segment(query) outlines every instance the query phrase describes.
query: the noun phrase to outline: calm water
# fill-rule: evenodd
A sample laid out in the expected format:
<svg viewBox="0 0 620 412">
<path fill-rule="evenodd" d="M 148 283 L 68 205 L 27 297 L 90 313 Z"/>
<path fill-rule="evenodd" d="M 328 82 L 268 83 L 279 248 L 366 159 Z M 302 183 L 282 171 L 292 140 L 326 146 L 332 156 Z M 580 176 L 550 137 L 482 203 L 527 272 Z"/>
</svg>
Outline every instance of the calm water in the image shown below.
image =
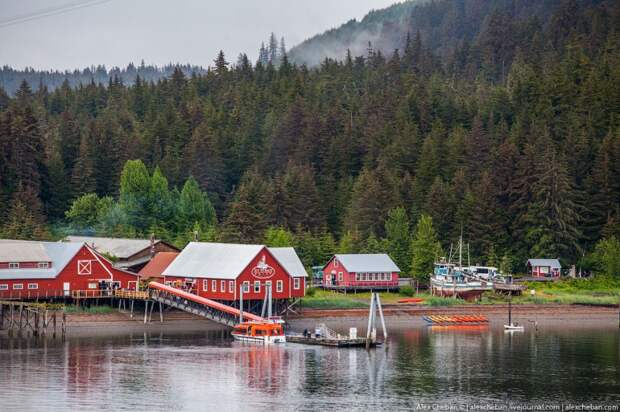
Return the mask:
<svg viewBox="0 0 620 412">
<path fill-rule="evenodd" d="M 374 351 L 309 347 L 292 344 L 264 347 L 231 342 L 226 331 L 179 333 L 123 333 L 114 336 L 74 337 L 62 341 L 9 340 L 0 336 L 0 411 L 25 410 L 41 411 L 56 410 L 166 410 L 173 411 L 194 410 L 217 411 L 250 410 L 399 410 L 419 407 L 419 403 L 434 402 L 461 404 L 471 402 L 593 401 L 620 404 L 620 345 L 618 329 L 610 328 L 563 330 L 559 328 L 506 335 L 500 328 L 465 330 L 400 327 L 392 330 L 388 346 Z"/>
</svg>

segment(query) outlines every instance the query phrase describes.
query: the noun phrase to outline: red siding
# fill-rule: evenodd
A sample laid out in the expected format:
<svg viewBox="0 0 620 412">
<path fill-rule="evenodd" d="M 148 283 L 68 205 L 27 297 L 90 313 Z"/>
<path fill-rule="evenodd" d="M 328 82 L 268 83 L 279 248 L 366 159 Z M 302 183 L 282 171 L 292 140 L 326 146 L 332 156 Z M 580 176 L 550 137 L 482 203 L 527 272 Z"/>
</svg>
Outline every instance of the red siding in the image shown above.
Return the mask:
<svg viewBox="0 0 620 412">
<path fill-rule="evenodd" d="M 349 272 L 334 256 L 328 263 L 323 270 L 323 284 L 327 286 L 362 286 L 366 285 L 387 286 L 398 286 L 399 272 L 392 272 L 391 280 L 374 280 L 360 281 L 356 280 L 356 272 Z M 341 273 L 342 275 L 342 281 L 341 278 Z M 335 277 L 335 283 L 334 280 L 334 275 Z"/>
<path fill-rule="evenodd" d="M 111 280 L 120 282 L 120 287 L 127 289 L 129 288 L 134 289 L 136 284 L 131 282 L 137 282 L 137 275 L 131 274 L 114 268 L 111 263 L 84 245 L 78 252 L 61 271 L 56 278 L 50 279 L 19 279 L 19 273 L 20 269 L 16 269 L 16 278 L 9 280 L 0 280 L 0 289 L 4 285 L 8 285 L 8 290 L 0 290 L 0 297 L 16 297 L 21 296 L 28 297 L 63 296 L 63 292 L 64 282 L 69 283 L 70 291 L 81 290 L 94 290 L 88 288 L 89 283 L 94 283 L 103 280 Z M 82 269 L 83 274 L 78 274 L 78 261 L 86 265 Z M 13 284 L 23 284 L 23 289 L 19 290 L 14 288 Z M 28 289 L 28 284 L 37 284 L 38 289 Z M 90 262 L 90 271 L 86 270 L 88 266 L 88 262 Z"/>
<path fill-rule="evenodd" d="M 244 300 L 255 300 L 264 298 L 265 288 L 265 281 L 272 281 L 272 295 L 273 299 L 287 299 L 293 297 L 302 297 L 305 293 L 305 278 L 299 278 L 299 288 L 295 289 L 294 284 L 294 280 L 276 260 L 265 247 L 250 263 L 235 280 L 222 279 L 218 278 L 189 278 L 165 276 L 165 282 L 176 282 L 195 281 L 195 284 L 191 291 L 196 294 L 203 297 L 216 300 L 225 300 L 230 301 L 239 300 L 240 290 L 243 286 L 243 282 L 249 282 L 250 287 L 250 291 L 244 293 Z M 267 265 L 274 269 L 274 274 L 267 278 L 256 277 L 252 273 L 253 270 L 263 258 L 263 256 Z M 254 282 L 261 281 L 260 292 L 254 292 Z M 282 281 L 282 291 L 278 293 L 277 286 L 278 281 Z M 207 281 L 208 289 L 204 290 L 204 281 Z M 222 282 L 225 282 L 225 291 L 221 290 Z M 230 293 L 230 282 L 233 282 L 233 291 Z M 216 291 L 213 290 L 213 281 L 216 281 Z"/>
</svg>

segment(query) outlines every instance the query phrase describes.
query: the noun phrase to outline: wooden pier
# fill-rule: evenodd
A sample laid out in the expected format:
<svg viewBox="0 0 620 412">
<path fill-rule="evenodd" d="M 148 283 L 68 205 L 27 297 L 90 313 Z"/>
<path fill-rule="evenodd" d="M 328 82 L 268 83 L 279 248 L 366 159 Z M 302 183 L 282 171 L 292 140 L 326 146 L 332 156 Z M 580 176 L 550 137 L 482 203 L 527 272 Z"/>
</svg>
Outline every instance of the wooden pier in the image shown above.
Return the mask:
<svg viewBox="0 0 620 412">
<path fill-rule="evenodd" d="M 63 338 L 66 332 L 66 316 L 62 305 L 32 302 L 12 301 L 0 301 L 0 331 L 7 330 L 9 335 L 17 334 L 18 336 L 30 334 L 34 336 L 44 336 L 51 335 L 55 338 L 59 331 Z"/>
</svg>

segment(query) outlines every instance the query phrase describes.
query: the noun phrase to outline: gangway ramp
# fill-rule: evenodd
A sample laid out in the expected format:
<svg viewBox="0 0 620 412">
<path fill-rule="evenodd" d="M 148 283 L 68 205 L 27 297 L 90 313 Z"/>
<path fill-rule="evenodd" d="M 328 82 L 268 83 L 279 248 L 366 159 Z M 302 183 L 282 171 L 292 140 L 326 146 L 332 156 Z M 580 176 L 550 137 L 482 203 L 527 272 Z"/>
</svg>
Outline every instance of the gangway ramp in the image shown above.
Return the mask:
<svg viewBox="0 0 620 412">
<path fill-rule="evenodd" d="M 240 310 L 236 308 L 169 286 L 163 284 L 158 282 L 151 282 L 147 285 L 151 291 L 151 299 L 172 307 L 194 314 L 201 316 L 218 323 L 232 327 L 239 323 L 240 315 Z M 248 312 L 243 312 L 243 319 L 253 321 L 266 321 L 261 317 Z"/>
</svg>

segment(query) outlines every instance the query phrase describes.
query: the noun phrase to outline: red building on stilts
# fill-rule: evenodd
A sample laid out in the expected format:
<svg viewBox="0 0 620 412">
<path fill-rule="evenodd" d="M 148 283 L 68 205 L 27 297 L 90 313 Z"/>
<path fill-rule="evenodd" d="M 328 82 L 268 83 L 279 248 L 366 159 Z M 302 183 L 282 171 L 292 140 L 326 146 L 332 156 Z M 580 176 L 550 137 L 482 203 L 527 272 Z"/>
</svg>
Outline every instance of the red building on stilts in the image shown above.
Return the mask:
<svg viewBox="0 0 620 412">
<path fill-rule="evenodd" d="M 84 243 L 70 242 L 50 242 L 7 240 L 0 240 L 0 299 L 39 299 L 59 297 L 69 297 L 79 292 L 95 295 L 97 291 L 113 289 L 136 290 L 139 275 L 115 268 L 111 262 Z"/>
<path fill-rule="evenodd" d="M 269 248 L 263 245 L 257 245 L 191 242 L 163 272 L 166 285 L 183 288 L 197 295 L 234 306 L 238 305 L 242 291 L 245 309 L 256 312 L 265 296 L 267 287 L 271 286 L 272 296 L 276 312 L 293 300 L 304 296 L 307 273 L 293 248 Z"/>
</svg>

